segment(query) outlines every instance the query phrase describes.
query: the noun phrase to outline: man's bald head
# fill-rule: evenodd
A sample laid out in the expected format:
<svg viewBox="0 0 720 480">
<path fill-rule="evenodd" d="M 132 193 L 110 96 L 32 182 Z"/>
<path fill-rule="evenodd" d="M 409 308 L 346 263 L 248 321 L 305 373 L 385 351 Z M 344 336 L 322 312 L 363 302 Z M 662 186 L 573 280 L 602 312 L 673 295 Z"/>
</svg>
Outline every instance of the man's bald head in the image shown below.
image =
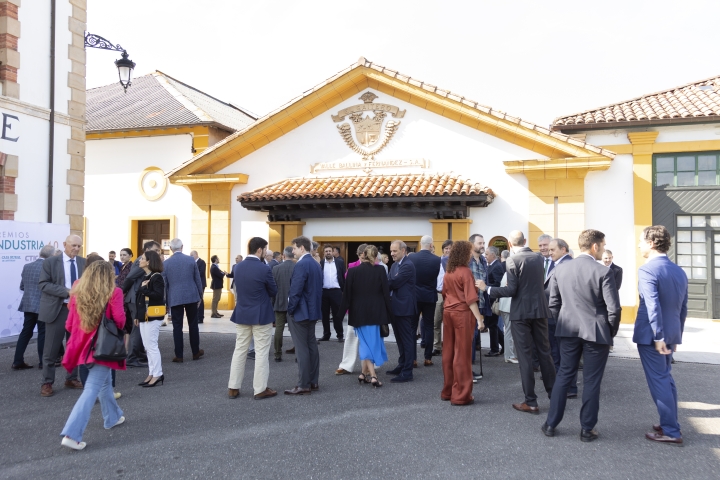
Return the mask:
<svg viewBox="0 0 720 480">
<path fill-rule="evenodd" d="M 508 239 L 512 246 L 521 247 L 525 245 L 526 241 L 523 232 L 518 230 L 513 230 L 510 234 Z"/>
<path fill-rule="evenodd" d="M 64 247 L 64 252 L 68 257 L 73 258 L 77 256 L 82 246 L 82 238 L 77 235 L 72 234 L 67 237 L 63 243 Z"/>
</svg>

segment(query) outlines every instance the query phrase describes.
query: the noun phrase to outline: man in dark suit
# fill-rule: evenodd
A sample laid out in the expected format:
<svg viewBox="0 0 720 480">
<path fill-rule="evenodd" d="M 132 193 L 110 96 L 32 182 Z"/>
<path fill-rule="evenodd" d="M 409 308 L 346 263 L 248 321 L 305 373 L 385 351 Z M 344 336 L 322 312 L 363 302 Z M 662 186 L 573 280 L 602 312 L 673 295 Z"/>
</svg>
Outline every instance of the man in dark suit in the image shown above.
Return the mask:
<svg viewBox="0 0 720 480">
<path fill-rule="evenodd" d="M 286 395 L 306 395 L 319 388 L 319 354 L 315 330 L 316 323 L 321 317 L 323 274 L 322 270 L 317 262 L 312 256 L 312 243 L 307 237 L 301 236 L 292 240 L 293 251 L 294 255 L 298 260 L 293 270 L 290 285 L 287 310 L 289 327 L 295 348 L 299 372 L 299 382 L 293 389 L 285 390 Z"/>
<path fill-rule="evenodd" d="M 125 295 L 124 300 L 126 311 L 129 311 L 133 320 L 136 319 L 136 308 L 137 292 L 140 288 L 146 274 L 144 270 L 139 267 L 139 261 L 140 255 L 131 267 L 131 270 L 125 278 L 122 288 Z M 138 368 L 147 367 L 147 357 L 144 351 L 144 346 L 139 328 L 133 328 L 130 334 L 128 345 L 128 356 L 126 362 L 127 368 Z M 143 245 L 143 251 L 146 252 L 151 250 L 159 254 L 162 252 L 161 245 L 157 242 L 150 240 Z"/>
<path fill-rule="evenodd" d="M 271 270 L 276 266 L 280 264 L 282 260 L 282 256 L 281 252 L 273 252 L 269 254 L 271 255 L 271 259 L 267 263 Z"/>
<path fill-rule="evenodd" d="M 342 261 L 344 265 L 345 264 L 345 260 L 344 259 L 341 255 L 340 248 L 336 246 L 334 247 L 333 248 L 333 257 Z"/>
<path fill-rule="evenodd" d="M 284 329 L 287 322 L 288 299 L 290 288 L 290 282 L 295 265 L 293 247 L 286 247 L 283 252 L 283 262 L 276 266 L 272 270 L 272 274 L 278 289 L 274 302 L 275 327 L 274 342 L 274 358 L 276 362 L 282 361 L 282 350 Z"/>
<path fill-rule="evenodd" d="M 637 346 L 649 389 L 659 413 L 660 423 L 653 426 L 653 431 L 645 434 L 648 440 L 679 446 L 683 444 L 678 417 L 677 390 L 671 372 L 672 354 L 681 343 L 687 314 L 688 292 L 688 282 L 686 273 L 666 256 L 671 244 L 670 234 L 664 226 L 659 225 L 645 228 L 638 246 L 643 257 L 647 259 L 646 263 L 640 267 L 638 274 L 638 283 L 640 302 L 635 323 L 633 339 Z"/>
<path fill-rule="evenodd" d="M 598 419 L 600 388 L 611 345 L 619 327 L 620 319 L 620 304 L 613 274 L 597 261 L 602 258 L 606 236 L 600 231 L 589 229 L 579 234 L 578 243 L 581 253 L 573 261 L 556 264 L 551 280 L 549 309 L 556 320 L 556 334 L 560 348 L 561 364 L 553 389 L 548 417 L 541 429 L 546 436 L 554 436 L 555 429 L 563 418 L 569 389 L 576 379 L 581 356 L 584 358 L 582 406 L 580 410 L 581 441 L 590 442 L 598 438 L 598 433 L 594 428 Z"/>
<path fill-rule="evenodd" d="M 544 284 L 546 296 L 549 303 L 550 295 L 550 281 L 555 273 L 555 268 L 564 262 L 571 261 L 572 257 L 569 254 L 569 246 L 564 240 L 559 238 L 550 240 L 548 249 L 552 262 L 553 267 L 548 273 Z M 548 335 L 551 352 L 556 370 L 559 372 L 561 355 L 558 341 L 556 337 L 556 318 L 552 316 L 548 318 Z M 576 398 L 578 390 L 577 387 L 577 375 L 569 388 L 567 398 Z"/>
<path fill-rule="evenodd" d="M 434 255 L 431 251 L 433 244 L 433 238 L 425 234 L 420 241 L 420 251 L 407 258 L 415 266 L 415 290 L 417 310 L 413 318 L 412 328 L 413 332 L 417 331 L 420 315 L 422 315 L 421 338 L 421 345 L 424 345 L 424 366 L 432 366 L 434 317 L 437 300 L 437 287 L 441 264 L 441 260 L 439 256 Z M 417 357 L 417 352 L 414 346 L 412 350 L 413 362 Z"/>
<path fill-rule="evenodd" d="M 499 287 L 505 272 L 505 264 L 500 260 L 498 248 L 491 246 L 486 249 L 486 258 L 488 265 L 487 270 L 488 286 L 493 287 Z M 502 353 L 501 348 L 504 352 L 504 331 L 499 328 L 499 316 L 494 314 L 484 317 L 484 324 L 488 327 L 490 339 L 490 351 L 484 356 L 491 357 L 499 356 Z"/>
<path fill-rule="evenodd" d="M 253 383 L 254 399 L 262 399 L 276 396 L 277 392 L 267 387 L 269 374 L 269 355 L 274 317 L 271 298 L 276 295 L 278 290 L 270 268 L 261 261 L 268 242 L 261 237 L 252 237 L 248 244 L 248 254 L 245 260 L 235 266 L 234 273 L 237 283 L 238 298 L 230 320 L 236 324 L 236 344 L 232 359 L 228 389 L 229 398 L 234 399 L 239 396 L 245 369 L 246 356 L 251 339 L 255 340 L 256 353 Z"/>
<path fill-rule="evenodd" d="M 188 317 L 189 336 L 193 360 L 199 360 L 204 354 L 204 350 L 199 349 L 198 308 L 201 304 L 204 289 L 202 285 L 201 276 L 195 261 L 192 257 L 182 253 L 183 245 L 179 237 L 170 241 L 170 249 L 174 254 L 164 262 L 164 270 L 162 274 L 164 278 L 166 287 L 166 301 L 171 310 L 175 356 L 172 361 L 176 363 L 183 363 L 183 313 Z"/>
<path fill-rule="evenodd" d="M 620 290 L 622 284 L 623 274 L 623 269 L 615 264 L 613 262 L 613 255 L 611 250 L 607 250 L 603 253 L 602 260 L 603 264 L 607 267 L 613 272 L 615 279 L 616 289 Z"/>
<path fill-rule="evenodd" d="M 547 393 L 551 394 L 556 374 L 548 343 L 547 320 L 550 314 L 543 286 L 544 277 L 543 258 L 525 246 L 526 240 L 522 232 L 517 230 L 510 233 L 509 238 L 513 255 L 506 260 L 507 287 L 487 287 L 482 280 L 477 281 L 478 289 L 488 290 L 490 298 L 512 297 L 509 317 L 512 322 L 512 334 L 520 369 L 525 402 L 511 405 L 518 411 L 535 414 L 539 414 L 532 363 L 532 353 L 536 346 L 544 385 Z"/>
<path fill-rule="evenodd" d="M 387 375 L 397 375 L 391 378 L 391 382 L 405 382 L 413 380 L 413 364 L 416 346 L 415 331 L 412 327 L 417 307 L 415 283 L 417 278 L 414 264 L 407 258 L 407 246 L 402 240 L 396 240 L 391 243 L 390 252 L 394 262 L 390 268 L 388 284 L 390 291 L 394 320 L 391 324 L 395 335 L 399 354 L 398 364 L 394 369 L 387 371 Z"/>
<path fill-rule="evenodd" d="M 45 323 L 45 338 L 43 352 L 43 360 L 41 396 L 48 397 L 54 395 L 52 387 L 55 379 L 55 364 L 59 357 L 63 342 L 63 338 L 68 339 L 69 335 L 65 329 L 68 312 L 69 293 L 75 281 L 81 277 L 85 266 L 85 258 L 77 256 L 82 246 L 82 239 L 76 235 L 69 235 L 63 243 L 64 249 L 63 253 L 49 258 L 42 263 L 42 269 L 39 279 L 39 288 L 41 292 L 38 320 Z M 77 367 L 66 376 L 65 388 L 83 389 L 82 383 L 77 379 Z"/>
<path fill-rule="evenodd" d="M 204 292 L 207 287 L 207 280 L 206 273 L 207 275 L 206 267 L 207 269 L 206 263 L 203 259 L 199 258 L 198 252 L 194 250 L 190 252 L 190 256 L 195 260 L 200 276 L 201 284 L 203 292 L 200 296 L 200 302 L 197 309 L 197 323 L 199 324 L 204 323 Z"/>
<path fill-rule="evenodd" d="M 332 245 L 325 245 L 323 248 L 324 257 L 321 263 L 323 274 L 322 305 L 321 306 L 322 315 L 323 335 L 318 341 L 328 341 L 331 335 L 330 324 L 330 315 L 332 311 L 333 325 L 338 341 L 344 341 L 343 332 L 343 320 L 345 312 L 340 312 L 340 305 L 342 301 L 342 294 L 345 283 L 345 274 L 346 270 L 343 262 L 333 256 L 333 249 Z"/>
<path fill-rule="evenodd" d="M 21 277 L 20 290 L 24 292 L 17 311 L 24 312 L 24 321 L 22 330 L 18 338 L 13 362 L 11 369 L 16 370 L 29 369 L 34 367 L 24 362 L 24 354 L 28 344 L 33 335 L 34 328 L 37 324 L 38 329 L 37 348 L 40 368 L 43 363 L 43 352 L 45 336 L 45 323 L 38 321 L 38 317 L 41 295 L 39 280 L 44 260 L 53 256 L 55 252 L 54 245 L 45 245 L 40 251 L 38 259 L 23 266 Z"/>
</svg>

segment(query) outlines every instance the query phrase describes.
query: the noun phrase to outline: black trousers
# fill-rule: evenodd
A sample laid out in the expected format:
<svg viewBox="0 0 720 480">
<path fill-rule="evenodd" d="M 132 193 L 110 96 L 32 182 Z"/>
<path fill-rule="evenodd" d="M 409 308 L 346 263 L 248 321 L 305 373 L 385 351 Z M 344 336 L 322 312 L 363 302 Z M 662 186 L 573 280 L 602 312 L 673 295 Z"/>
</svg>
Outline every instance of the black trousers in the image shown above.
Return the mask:
<svg viewBox="0 0 720 480">
<path fill-rule="evenodd" d="M 199 351 L 199 333 L 197 315 L 198 306 L 196 302 L 173 306 L 171 308 L 171 312 L 173 328 L 173 335 L 175 351 L 175 357 L 179 358 L 183 358 L 183 333 L 182 329 L 183 325 L 183 313 L 187 315 L 189 330 L 189 335 L 191 350 L 193 355 L 197 355 Z"/>
<path fill-rule="evenodd" d="M 578 369 L 581 357 L 584 357 L 582 405 L 580 411 L 580 421 L 582 429 L 591 430 L 595 427 L 598 418 L 600 390 L 602 380 L 609 353 L 609 345 L 591 342 L 575 337 L 559 337 L 561 364 L 553 389 L 547 420 L 549 426 L 556 427 L 563 419 L 567 398 L 567 394 L 577 378 Z"/>
<path fill-rule="evenodd" d="M 391 323 L 396 340 L 399 353 L 398 366 L 401 370 L 400 375 L 408 377 L 413 377 L 413 364 L 416 354 L 416 341 L 415 337 L 416 327 L 413 329 L 413 323 L 414 316 L 394 316 L 395 320 Z"/>
<path fill-rule="evenodd" d="M 16 349 L 13 362 L 13 365 L 19 365 L 24 363 L 24 356 L 28 343 L 32 338 L 34 329 L 37 324 L 38 329 L 37 348 L 39 363 L 42 364 L 43 360 L 43 352 L 45 337 L 45 323 L 38 321 L 38 313 L 28 312 L 24 312 L 24 320 L 23 327 L 17 341 Z"/>
<path fill-rule="evenodd" d="M 331 336 L 330 323 L 330 314 L 332 311 L 333 323 L 334 329 L 338 339 L 343 338 L 343 324 L 344 312 L 339 311 L 342 300 L 342 290 L 339 288 L 334 288 L 330 289 L 323 289 L 322 294 L 321 312 L 322 316 L 323 333 L 323 337 L 329 338 Z"/>
<path fill-rule="evenodd" d="M 490 340 L 490 351 L 496 353 L 500 351 L 500 347 L 504 349 L 504 332 L 499 329 L 498 326 L 499 317 L 496 315 L 492 315 L 484 318 L 484 324 L 488 329 Z"/>
<path fill-rule="evenodd" d="M 547 319 L 524 319 L 512 320 L 512 332 L 516 355 L 518 359 L 521 375 L 521 380 L 525 398 L 525 403 L 530 406 L 537 406 L 537 396 L 535 392 L 535 380 L 532 363 L 533 350 L 537 347 L 537 354 L 546 392 L 550 397 L 555 381 L 556 373 L 550 351 L 548 338 Z"/>
<path fill-rule="evenodd" d="M 437 302 L 417 302 L 417 313 L 413 319 L 413 339 L 419 323 L 420 316 L 422 315 L 421 336 L 421 343 L 425 345 L 424 352 L 424 358 L 428 360 L 432 359 L 434 327 L 434 320 L 435 310 Z M 417 356 L 416 346 L 413 349 L 413 360 L 416 360 Z M 414 345 L 417 342 L 413 341 Z"/>
</svg>

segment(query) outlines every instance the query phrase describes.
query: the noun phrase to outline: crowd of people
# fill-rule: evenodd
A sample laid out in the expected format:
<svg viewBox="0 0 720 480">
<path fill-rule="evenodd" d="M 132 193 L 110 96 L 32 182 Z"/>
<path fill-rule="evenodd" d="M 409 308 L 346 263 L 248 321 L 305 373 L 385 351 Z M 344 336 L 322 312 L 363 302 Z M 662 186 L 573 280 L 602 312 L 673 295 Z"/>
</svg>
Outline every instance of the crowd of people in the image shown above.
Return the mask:
<svg viewBox="0 0 720 480">
<path fill-rule="evenodd" d="M 541 235 L 536 252 L 529 248 L 521 230 L 509 233 L 507 250 L 487 246 L 482 235 L 473 233 L 467 241 L 443 241 L 441 255 L 436 255 L 433 238 L 423 235 L 415 253 L 400 239 L 390 243 L 391 265 L 375 245 L 362 244 L 357 250 L 358 261 L 346 265 L 337 246 L 320 245 L 301 235 L 281 252 L 269 252 L 267 239 L 252 237 L 246 257 L 238 256 L 230 272 L 222 271 L 217 255 L 211 257 L 212 318 L 221 318 L 218 308 L 225 277 L 231 278 L 236 304 L 229 321 L 236 323 L 236 341 L 230 367 L 228 398 L 240 397 L 247 358 L 254 359 L 253 398 L 273 398 L 278 392 L 268 386 L 270 346 L 276 362 L 283 361 L 283 332 L 287 325 L 293 344 L 285 353 L 296 355 L 299 381 L 283 394 L 296 396 L 309 395 L 320 388 L 319 342 L 329 341 L 333 332 L 344 347 L 336 375 L 351 375 L 360 359 L 359 383 L 379 388 L 386 384 L 379 369 L 389 361 L 384 338 L 394 333 L 399 357 L 385 373 L 393 384 L 412 382 L 417 367 L 418 338 L 423 356 L 422 367 L 432 367 L 434 357 L 441 356 L 443 377 L 440 399 L 458 407 L 474 404 L 473 385 L 483 375 L 473 371 L 482 331 L 487 331 L 491 340 L 486 357 L 503 356 L 506 363 L 518 364 L 524 399 L 511 407 L 520 412 L 539 415 L 534 373 L 539 372 L 551 405 L 540 430 L 551 438 L 562 420 L 567 400 L 578 397 L 578 369 L 583 369 L 580 441 L 596 440 L 601 382 L 613 340 L 619 329 L 622 269 L 614 264 L 602 231 L 584 230 L 578 238 L 580 253 L 575 256 L 564 239 Z M 172 321 L 175 364 L 184 362 L 182 325 L 187 317 L 192 360 L 202 359 L 198 324 L 203 322 L 206 263 L 193 251 L 185 256 L 181 239 L 170 240 L 171 255 L 164 260 L 159 243 L 149 240 L 134 263 L 131 249 L 121 249 L 119 262 L 111 251 L 107 261 L 95 253 L 81 258 L 82 239 L 71 234 L 57 253 L 52 245 L 42 248 L 39 259 L 24 267 L 20 287 L 24 292 L 19 309 L 25 313 L 25 324 L 18 340 L 12 369 L 33 369 L 22 358 L 37 325 L 42 397 L 54 396 L 55 368 L 61 364 L 67 371 L 64 387 L 83 390 L 61 434 L 63 446 L 78 450 L 85 448 L 82 438 L 95 399 L 99 400 L 106 430 L 125 422 L 114 391 L 115 372 L 130 367 L 148 368 L 143 389 L 165 384 L 158 342 L 160 328 Z M 681 341 L 687 309 L 687 276 L 667 256 L 671 236 L 663 226 L 646 227 L 638 247 L 648 262 L 639 270 L 640 301 L 634 334 L 651 394 L 661 419 L 645 437 L 651 441 L 681 446 L 683 442 L 677 415 L 677 393 L 671 373 L 672 352 Z M 124 336 L 127 359 L 109 361 L 97 354 L 99 333 L 113 323 Z M 316 338 L 316 322 L 322 322 L 323 336 Z"/>
</svg>

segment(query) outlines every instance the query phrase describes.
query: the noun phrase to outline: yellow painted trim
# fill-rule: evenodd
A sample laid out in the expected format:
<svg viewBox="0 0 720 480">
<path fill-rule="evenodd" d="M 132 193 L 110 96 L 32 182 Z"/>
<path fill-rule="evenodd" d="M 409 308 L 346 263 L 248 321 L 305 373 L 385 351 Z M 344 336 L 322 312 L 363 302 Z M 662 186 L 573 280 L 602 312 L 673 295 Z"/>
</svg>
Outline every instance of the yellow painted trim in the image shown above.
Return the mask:
<svg viewBox="0 0 720 480">
<path fill-rule="evenodd" d="M 333 107 L 369 88 L 418 106 L 427 110 L 550 158 L 583 157 L 597 157 L 599 152 L 562 140 L 566 138 L 553 132 L 547 133 L 527 127 L 523 122 L 507 120 L 474 108 L 472 104 L 458 97 L 441 95 L 420 86 L 412 85 L 365 66 L 354 68 L 304 97 L 215 147 L 205 154 L 197 156 L 171 172 L 172 176 L 199 173 L 215 173 L 316 117 L 327 114 Z M 608 158 L 612 158 L 612 153 L 608 151 Z"/>
<path fill-rule="evenodd" d="M 652 143 L 651 148 L 651 153 L 677 153 L 716 150 L 720 150 L 720 140 L 702 140 L 698 141 L 666 142 L 656 143 Z M 621 145 L 611 145 L 603 147 L 618 154 L 632 154 L 634 150 L 633 144 L 623 144 Z"/>
<path fill-rule="evenodd" d="M 197 155 L 209 147 L 210 126 L 201 126 L 176 127 L 148 129 L 126 130 L 98 132 L 90 132 L 86 133 L 86 140 L 120 139 L 121 138 L 136 138 L 179 135 L 188 134 L 193 135 L 193 146 Z"/>
<path fill-rule="evenodd" d="M 552 178 L 558 178 L 556 171 L 565 172 L 565 178 L 578 178 L 578 176 L 584 177 L 588 171 L 593 171 L 606 170 L 611 166 L 612 158 L 601 156 L 595 156 L 593 157 L 558 158 L 547 160 L 536 160 L 504 161 L 505 169 L 506 173 L 510 174 L 543 172 L 542 178 L 546 176 L 544 172 L 553 171 Z"/>
<path fill-rule="evenodd" d="M 129 236 L 127 244 L 128 244 L 135 255 L 136 259 L 141 253 L 142 245 L 138 245 L 138 222 L 146 220 L 169 220 L 170 232 L 170 238 L 172 239 L 177 237 L 176 224 L 176 218 L 173 214 L 168 216 L 137 216 L 129 217 Z"/>
<path fill-rule="evenodd" d="M 389 242 L 399 239 L 405 241 L 419 242 L 422 236 L 344 236 L 320 236 L 318 237 L 313 237 L 312 240 L 321 243 L 325 242 L 329 243 L 336 242 Z"/>
<path fill-rule="evenodd" d="M 238 184 L 247 184 L 249 176 L 245 174 L 195 174 L 197 175 L 177 176 L 171 176 L 170 179 L 171 183 L 178 185 L 198 185 L 203 184 L 207 185 L 225 183 Z"/>
</svg>

